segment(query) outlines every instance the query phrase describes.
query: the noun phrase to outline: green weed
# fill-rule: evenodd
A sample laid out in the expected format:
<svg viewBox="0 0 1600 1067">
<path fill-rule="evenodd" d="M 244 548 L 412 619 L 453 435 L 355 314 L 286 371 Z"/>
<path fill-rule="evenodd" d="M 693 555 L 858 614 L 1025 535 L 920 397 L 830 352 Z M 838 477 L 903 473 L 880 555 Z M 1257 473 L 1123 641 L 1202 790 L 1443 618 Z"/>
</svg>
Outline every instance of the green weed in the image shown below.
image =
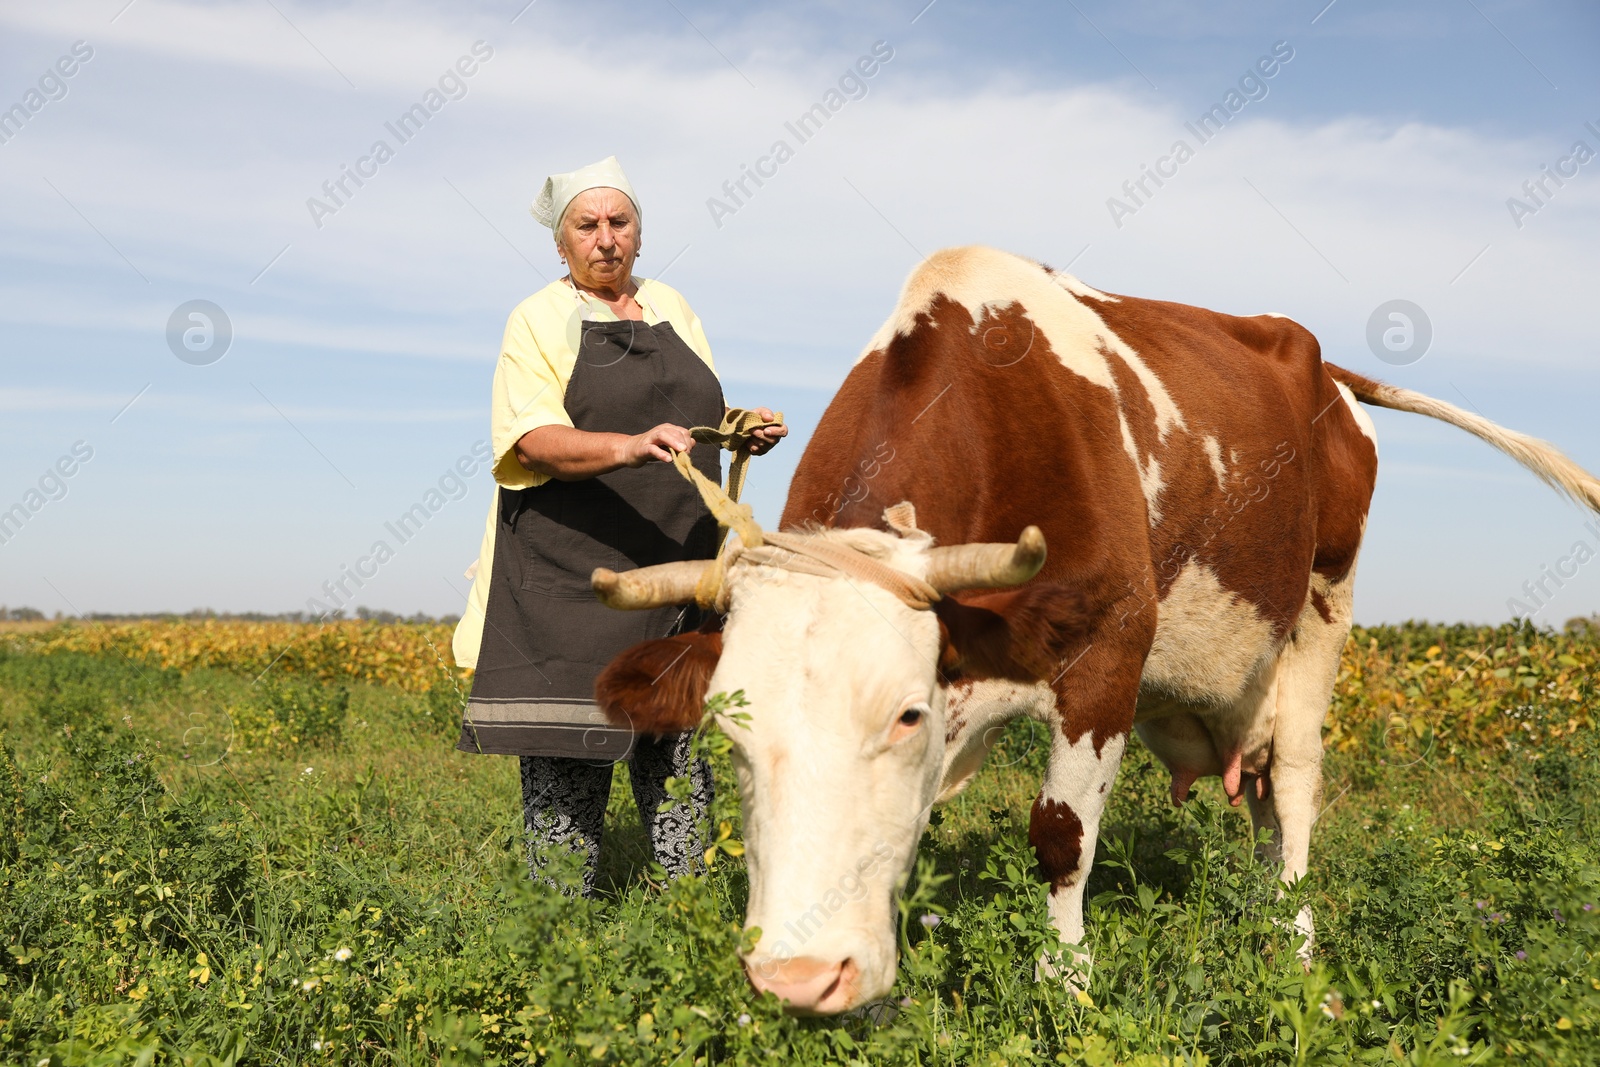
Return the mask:
<svg viewBox="0 0 1600 1067">
<path fill-rule="evenodd" d="M 1328 795 L 1307 880 L 1286 893 L 1257 862 L 1248 826 L 1209 783 L 1180 811 L 1166 803 L 1166 774 L 1140 746 L 1130 749 L 1106 816 L 1087 900 L 1092 973 L 1077 984 L 1034 980 L 1037 959 L 1056 948 L 1025 828 L 1046 753 L 1042 727 L 1016 723 L 968 792 L 936 812 L 900 907 L 901 976 L 889 1000 L 840 1019 L 794 1020 L 744 981 L 742 830 L 724 737 L 701 741 L 719 776 L 705 874 L 668 884 L 654 871 L 619 771 L 598 900 L 572 899 L 525 876 L 514 761 L 462 755 L 450 747 L 460 696 L 445 677 L 431 690 L 328 685 L 319 674 L 163 669 L 117 652 L 0 650 L 0 1062 L 32 1064 L 572 1063 L 1015 1064 L 1594 1064 L 1600 1061 L 1600 746 L 1589 720 L 1587 671 L 1556 660 L 1585 653 L 1564 636 L 1504 633 L 1507 703 L 1471 713 L 1504 732 L 1474 748 L 1451 712 L 1452 665 L 1484 651 L 1483 631 L 1395 628 L 1374 648 L 1357 639 L 1361 684 L 1340 697 L 1366 708 L 1328 751 Z M 1319 920 L 1313 968 L 1302 968 L 1292 918 L 1308 902 Z M 1379 681 L 1407 703 L 1375 704 Z M 1552 682 L 1515 683 L 1519 665 Z M 1406 729 L 1389 729 L 1385 715 L 1403 707 Z M 1457 736 L 1456 752 L 1426 738 Z"/>
</svg>

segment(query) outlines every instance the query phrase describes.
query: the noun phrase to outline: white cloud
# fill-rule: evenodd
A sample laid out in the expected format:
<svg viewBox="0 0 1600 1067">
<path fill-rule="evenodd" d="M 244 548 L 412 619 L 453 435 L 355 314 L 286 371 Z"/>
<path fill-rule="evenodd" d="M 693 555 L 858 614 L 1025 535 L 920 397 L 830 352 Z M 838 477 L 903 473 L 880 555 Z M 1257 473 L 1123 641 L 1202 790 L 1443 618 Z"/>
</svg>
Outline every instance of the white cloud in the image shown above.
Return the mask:
<svg viewBox="0 0 1600 1067">
<path fill-rule="evenodd" d="M 1403 294 L 1431 311 L 1441 351 L 1572 366 L 1589 352 L 1583 285 L 1600 206 L 1600 179 L 1577 183 L 1519 233 L 1502 203 L 1557 147 L 1414 123 L 1389 128 L 1358 117 L 1304 128 L 1279 121 L 1270 94 L 1204 147 L 1182 125 L 1190 116 L 1096 85 L 1044 90 L 999 82 L 958 94 L 900 55 L 806 145 L 783 128 L 833 85 L 804 64 L 763 70 L 758 92 L 722 63 L 658 62 L 655 48 L 597 78 L 587 53 L 561 40 L 506 34 L 462 101 L 454 101 L 318 231 L 304 202 L 357 157 L 480 30 L 466 21 L 413 11 L 408 19 L 283 5 L 297 26 L 331 51 L 363 91 L 325 83 L 316 58 L 268 6 L 188 6 L 146 0 L 121 20 L 96 63 L 122 62 L 115 93 L 74 101 L 74 114 L 43 114 L 23 148 L 123 254 L 151 277 L 232 287 L 245 298 L 337 290 L 348 315 L 364 323 L 377 313 L 503 315 L 510 294 L 535 288 L 560 268 L 524 208 L 544 171 L 620 150 L 646 198 L 646 273 L 688 246 L 673 272 L 715 332 L 756 337 L 780 316 L 788 340 L 841 350 L 815 381 L 835 380 L 917 256 L 945 244 L 982 241 L 1062 263 L 1090 246 L 1074 269 L 1098 286 L 1248 312 L 1269 308 L 1301 318 L 1332 348 L 1359 349 L 1365 316 L 1379 301 Z M 26 167 L 0 175 L 14 255 L 122 270 L 116 255 Z M 1199 152 L 1120 229 L 1112 227 L 1105 201 L 1182 136 Z M 705 201 L 782 137 L 797 154 L 718 230 Z M 366 342 L 317 314 L 294 328 L 281 315 L 261 319 L 271 336 L 457 357 L 469 344 Z M 150 67 L 171 61 L 243 68 L 208 99 L 169 101 Z M 12 21 L 65 37 L 82 21 L 53 6 L 13 10 Z M 254 287 L 249 281 L 286 243 L 291 249 Z M 1455 286 L 1449 282 L 1488 243 L 1490 249 Z M 196 151 L 184 150 L 184 127 L 194 130 Z M 149 54 L 113 59 L 126 46 Z"/>
</svg>

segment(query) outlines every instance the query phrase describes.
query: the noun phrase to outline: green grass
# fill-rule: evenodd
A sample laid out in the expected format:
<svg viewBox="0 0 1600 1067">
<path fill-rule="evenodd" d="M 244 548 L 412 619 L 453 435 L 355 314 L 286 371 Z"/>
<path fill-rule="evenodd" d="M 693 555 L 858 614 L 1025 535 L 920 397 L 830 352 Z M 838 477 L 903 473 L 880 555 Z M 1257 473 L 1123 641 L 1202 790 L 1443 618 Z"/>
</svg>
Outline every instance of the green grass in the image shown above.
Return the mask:
<svg viewBox="0 0 1600 1067">
<path fill-rule="evenodd" d="M 1033 961 L 1051 938 L 1025 828 L 1045 757 L 1043 727 L 1016 723 L 968 792 L 936 813 L 905 908 L 901 978 L 889 1003 L 844 1019 L 795 1021 L 749 989 L 736 962 L 745 884 L 740 860 L 720 855 L 708 876 L 663 886 L 653 870 L 623 774 L 614 789 L 599 901 L 572 900 L 528 883 L 522 864 L 515 760 L 454 752 L 456 693 L 445 679 L 429 694 L 274 677 L 262 683 L 220 670 L 166 671 L 113 654 L 36 654 L 0 644 L 0 1062 L 21 1064 L 582 1063 L 989 1064 L 1600 1063 L 1600 745 L 1587 725 L 1531 754 L 1512 745 L 1452 752 L 1377 728 L 1345 736 L 1327 758 L 1328 807 L 1317 829 L 1310 877 L 1287 899 L 1253 860 L 1248 825 L 1209 782 L 1182 811 L 1167 804 L 1167 774 L 1135 743 L 1114 792 L 1089 888 L 1088 938 L 1097 964 L 1084 993 L 1033 980 Z M 1375 632 L 1398 663 L 1437 641 L 1448 653 L 1473 635 L 1415 628 Z M 1320 936 L 1312 972 L 1300 968 L 1289 921 L 1303 900 L 1315 906 Z M 722 755 L 716 816 L 740 836 L 735 792 Z"/>
</svg>

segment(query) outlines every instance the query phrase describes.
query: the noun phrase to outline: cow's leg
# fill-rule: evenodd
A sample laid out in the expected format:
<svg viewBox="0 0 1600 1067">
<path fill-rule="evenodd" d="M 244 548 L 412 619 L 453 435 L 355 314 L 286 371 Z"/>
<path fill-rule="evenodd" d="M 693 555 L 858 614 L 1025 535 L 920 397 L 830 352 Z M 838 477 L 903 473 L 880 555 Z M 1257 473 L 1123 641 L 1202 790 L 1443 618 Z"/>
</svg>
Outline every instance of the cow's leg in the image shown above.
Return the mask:
<svg viewBox="0 0 1600 1067">
<path fill-rule="evenodd" d="M 1100 821 L 1131 730 L 1142 657 L 1128 655 L 1128 642 L 1097 641 L 1054 683 L 1058 696 L 1050 756 L 1042 789 L 1032 808 L 1029 837 L 1050 887 L 1048 910 L 1063 943 L 1084 947 L 1083 896 L 1094 858 Z M 1086 948 L 1075 953 L 1072 967 L 1063 967 L 1060 952 L 1045 953 L 1036 970 L 1037 977 L 1064 976 L 1071 970 L 1086 972 L 1091 962 Z"/>
<path fill-rule="evenodd" d="M 1257 789 L 1245 789 L 1256 826 L 1273 831 L 1267 859 L 1281 864 L 1280 877 L 1285 884 L 1293 884 L 1307 872 L 1312 828 L 1319 816 L 1322 793 L 1322 752 L 1321 729 L 1329 707 L 1343 649 L 1350 630 L 1354 569 L 1338 583 L 1329 583 L 1320 576 L 1313 576 L 1312 593 L 1277 664 L 1272 690 L 1274 718 L 1270 775 L 1264 797 L 1257 797 Z M 1306 905 L 1296 918 L 1296 928 L 1307 938 L 1300 955 L 1309 960 L 1314 929 L 1310 908 Z"/>
<path fill-rule="evenodd" d="M 1058 733 L 1052 748 L 1044 785 L 1030 815 L 1030 837 L 1043 873 L 1051 884 L 1048 907 L 1053 924 L 1065 944 L 1084 945 L 1083 897 L 1087 878 L 1093 864 L 1100 820 L 1126 745 L 1126 733 L 1105 739 L 1097 749 L 1092 734 L 1086 733 L 1071 743 Z M 1061 975 L 1060 953 L 1047 953 L 1039 962 L 1040 977 Z M 1074 953 L 1074 968 L 1086 972 L 1091 961 L 1086 949 Z"/>
<path fill-rule="evenodd" d="M 1282 829 L 1276 813 L 1274 799 L 1269 790 L 1263 790 L 1264 796 L 1252 788 L 1245 791 L 1254 832 L 1259 840 L 1262 831 L 1267 831 L 1269 836 L 1263 841 L 1258 841 L 1255 851 L 1257 860 L 1277 872 L 1281 872 L 1284 864 L 1282 844 Z"/>
</svg>

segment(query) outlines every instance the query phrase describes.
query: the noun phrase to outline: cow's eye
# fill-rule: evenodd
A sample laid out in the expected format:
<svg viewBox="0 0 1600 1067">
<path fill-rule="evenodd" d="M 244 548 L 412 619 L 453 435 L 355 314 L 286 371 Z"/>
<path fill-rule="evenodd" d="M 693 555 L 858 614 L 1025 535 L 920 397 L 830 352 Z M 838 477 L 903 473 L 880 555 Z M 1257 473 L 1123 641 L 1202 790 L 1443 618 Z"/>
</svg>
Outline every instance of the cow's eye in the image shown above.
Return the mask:
<svg viewBox="0 0 1600 1067">
<path fill-rule="evenodd" d="M 889 740 L 891 744 L 896 743 L 908 737 L 917 731 L 929 711 L 925 705 L 912 705 L 902 710 L 891 729 Z"/>
</svg>

